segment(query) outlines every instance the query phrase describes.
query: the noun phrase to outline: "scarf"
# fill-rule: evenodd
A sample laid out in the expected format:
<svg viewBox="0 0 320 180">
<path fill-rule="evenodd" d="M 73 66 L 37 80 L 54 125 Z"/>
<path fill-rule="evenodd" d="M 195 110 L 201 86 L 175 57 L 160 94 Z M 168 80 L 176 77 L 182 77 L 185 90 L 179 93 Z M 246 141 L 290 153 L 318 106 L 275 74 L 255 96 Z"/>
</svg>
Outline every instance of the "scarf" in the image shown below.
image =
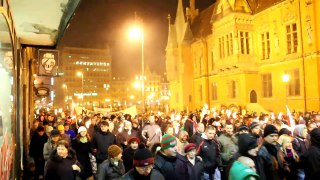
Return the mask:
<svg viewBox="0 0 320 180">
<path fill-rule="evenodd" d="M 82 143 L 87 143 L 88 142 L 88 138 L 86 137 L 80 137 L 79 141 Z"/>
</svg>

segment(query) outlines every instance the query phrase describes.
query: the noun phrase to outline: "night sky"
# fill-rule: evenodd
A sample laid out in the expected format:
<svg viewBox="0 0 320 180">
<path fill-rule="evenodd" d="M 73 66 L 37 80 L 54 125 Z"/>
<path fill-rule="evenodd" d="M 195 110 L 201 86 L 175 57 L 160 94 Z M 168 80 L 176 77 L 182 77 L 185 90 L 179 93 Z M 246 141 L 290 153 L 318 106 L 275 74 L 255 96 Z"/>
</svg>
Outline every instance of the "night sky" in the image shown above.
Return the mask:
<svg viewBox="0 0 320 180">
<path fill-rule="evenodd" d="M 134 12 L 143 22 L 144 28 L 145 44 L 144 48 L 145 52 L 145 66 L 149 66 L 152 71 L 162 75 L 165 71 L 165 49 L 167 41 L 168 29 L 168 14 L 170 14 L 173 22 L 175 16 L 178 0 L 83 0 L 76 12 L 62 40 L 59 45 L 62 46 L 81 47 L 94 48 L 104 48 L 107 44 L 111 47 L 112 55 L 112 74 L 116 77 L 125 77 L 129 78 L 133 77 L 141 72 L 141 43 L 138 41 L 135 42 L 128 37 L 128 30 L 135 21 Z M 201 10 L 212 4 L 215 0 L 196 0 L 196 8 Z M 190 0 L 183 0 L 184 4 L 188 4 Z"/>
</svg>

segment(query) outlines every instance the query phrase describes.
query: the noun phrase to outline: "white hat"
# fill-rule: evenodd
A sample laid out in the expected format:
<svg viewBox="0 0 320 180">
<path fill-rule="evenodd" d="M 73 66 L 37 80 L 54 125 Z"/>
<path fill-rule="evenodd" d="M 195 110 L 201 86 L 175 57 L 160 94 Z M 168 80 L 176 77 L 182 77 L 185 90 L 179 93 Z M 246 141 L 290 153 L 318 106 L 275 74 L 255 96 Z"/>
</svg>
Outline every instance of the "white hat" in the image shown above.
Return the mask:
<svg viewBox="0 0 320 180">
<path fill-rule="evenodd" d="M 80 126 L 78 129 L 78 133 L 80 133 L 84 131 L 88 131 L 87 130 L 84 126 Z"/>
</svg>

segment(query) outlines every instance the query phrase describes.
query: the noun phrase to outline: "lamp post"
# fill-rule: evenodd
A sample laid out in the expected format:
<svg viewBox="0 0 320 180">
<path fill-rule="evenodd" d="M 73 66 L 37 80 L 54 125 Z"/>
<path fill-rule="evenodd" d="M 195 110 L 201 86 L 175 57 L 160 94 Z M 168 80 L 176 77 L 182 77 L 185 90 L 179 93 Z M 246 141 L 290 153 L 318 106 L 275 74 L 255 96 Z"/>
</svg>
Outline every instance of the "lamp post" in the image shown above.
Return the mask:
<svg viewBox="0 0 320 180">
<path fill-rule="evenodd" d="M 129 32 L 130 37 L 133 39 L 140 39 L 141 41 L 141 88 L 142 106 L 142 112 L 146 111 L 145 110 L 145 106 L 144 87 L 144 78 L 145 80 L 144 73 L 144 35 L 143 31 L 142 26 L 138 27 L 139 26 L 134 26 Z"/>
<path fill-rule="evenodd" d="M 288 83 L 290 79 L 290 76 L 288 74 L 284 74 L 283 76 L 282 74 L 282 81 L 285 83 L 286 87 L 285 89 L 286 93 L 286 106 L 288 106 Z"/>
<path fill-rule="evenodd" d="M 82 100 L 82 107 L 84 107 L 84 75 L 82 71 L 78 71 L 80 72 L 77 72 L 77 76 L 81 76 L 82 82 L 82 86 L 81 84 L 82 90 L 81 96 Z"/>
<path fill-rule="evenodd" d="M 68 93 L 68 88 L 66 84 L 62 84 L 62 87 L 66 89 L 66 97 L 67 107 L 67 111 L 68 109 L 68 102 L 69 98 Z"/>
</svg>

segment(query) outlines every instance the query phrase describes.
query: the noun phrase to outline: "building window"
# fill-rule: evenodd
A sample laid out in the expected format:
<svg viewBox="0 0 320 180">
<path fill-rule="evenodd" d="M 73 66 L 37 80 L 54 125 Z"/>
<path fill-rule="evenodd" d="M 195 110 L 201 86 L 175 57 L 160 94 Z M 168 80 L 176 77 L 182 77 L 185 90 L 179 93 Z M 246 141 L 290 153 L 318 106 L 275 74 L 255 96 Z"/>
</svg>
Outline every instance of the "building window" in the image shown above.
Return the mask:
<svg viewBox="0 0 320 180">
<path fill-rule="evenodd" d="M 289 54 L 297 52 L 298 43 L 297 32 L 297 27 L 295 23 L 291 24 L 286 26 L 287 43 L 287 53 Z"/>
<path fill-rule="evenodd" d="M 241 54 L 248 54 L 250 53 L 249 46 L 250 48 L 249 43 L 249 32 L 244 32 L 240 31 L 240 42 L 241 50 Z"/>
<path fill-rule="evenodd" d="M 236 98 L 236 82 L 235 81 L 231 81 L 230 86 L 230 98 Z"/>
<path fill-rule="evenodd" d="M 220 37 L 219 40 L 219 47 L 220 57 L 221 59 L 225 57 L 224 50 L 224 37 Z"/>
<path fill-rule="evenodd" d="M 270 73 L 268 74 L 263 74 L 262 77 L 262 81 L 263 93 L 263 97 L 272 97 L 272 77 Z"/>
<path fill-rule="evenodd" d="M 212 83 L 212 95 L 211 99 L 213 100 L 217 100 L 217 83 L 213 82 L 215 83 Z"/>
<path fill-rule="evenodd" d="M 214 54 L 212 50 L 211 55 L 211 70 L 215 69 L 214 68 Z"/>
<path fill-rule="evenodd" d="M 226 39 L 227 51 L 227 55 L 229 56 L 233 54 L 233 40 L 232 33 L 230 33 L 226 35 Z"/>
<path fill-rule="evenodd" d="M 202 85 L 199 86 L 199 93 L 201 102 L 203 100 L 202 89 Z"/>
<path fill-rule="evenodd" d="M 289 90 L 288 95 L 291 96 L 299 96 L 300 94 L 300 80 L 299 69 L 294 69 L 294 70 L 286 72 L 286 74 L 288 74 L 290 78 L 289 82 L 288 83 L 288 92 Z"/>
<path fill-rule="evenodd" d="M 262 59 L 269 59 L 270 57 L 270 41 L 269 32 L 265 32 L 267 33 L 262 33 L 261 36 L 262 53 Z"/>
</svg>

